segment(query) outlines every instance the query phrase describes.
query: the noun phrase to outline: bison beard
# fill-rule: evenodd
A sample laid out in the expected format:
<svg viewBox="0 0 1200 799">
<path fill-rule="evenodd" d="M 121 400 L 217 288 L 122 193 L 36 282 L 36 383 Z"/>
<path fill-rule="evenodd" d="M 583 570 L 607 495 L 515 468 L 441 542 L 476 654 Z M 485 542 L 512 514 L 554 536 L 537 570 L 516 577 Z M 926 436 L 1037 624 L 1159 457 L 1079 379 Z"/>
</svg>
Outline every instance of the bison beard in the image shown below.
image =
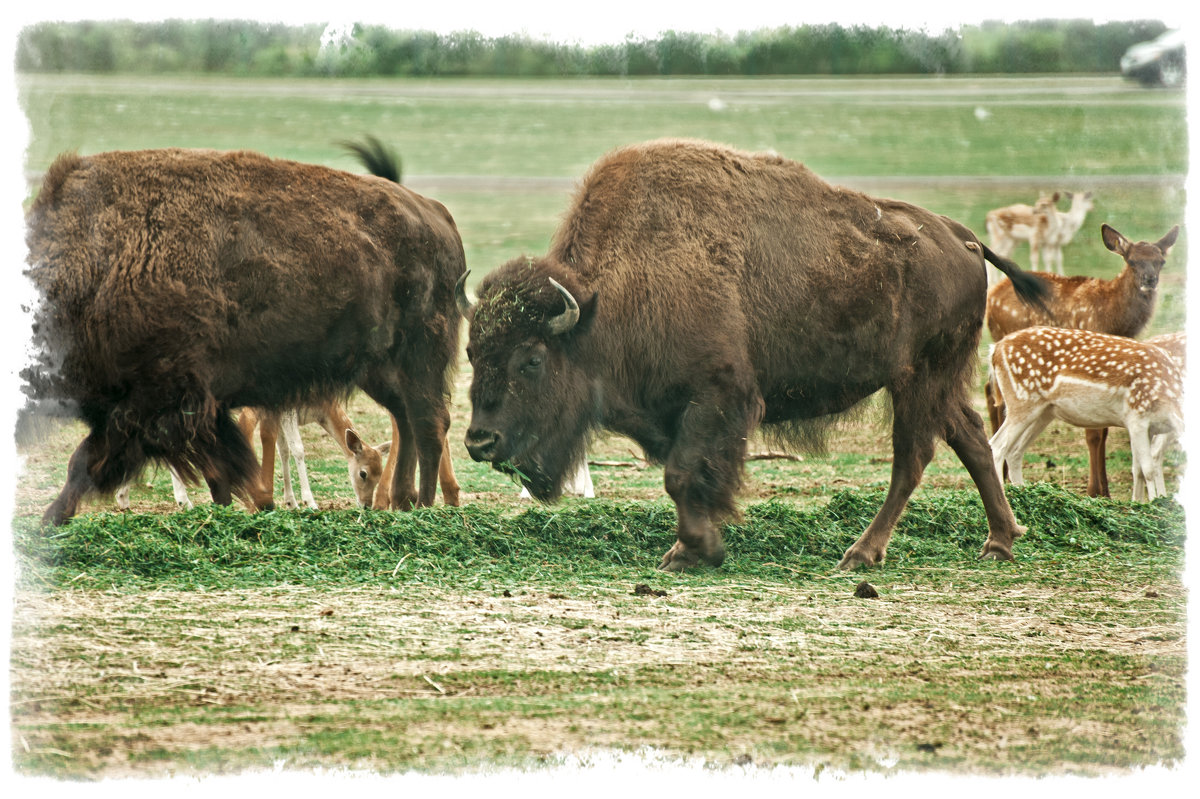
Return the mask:
<svg viewBox="0 0 1200 799">
<path fill-rule="evenodd" d="M 149 458 L 167 462 L 186 478 L 204 477 L 216 502 L 228 503 L 235 494 L 253 502 L 259 468 L 252 449 L 229 415 L 233 407 L 279 409 L 346 395 L 357 386 L 392 413 L 402 434 L 391 493 L 393 507 L 432 503 L 449 419 L 446 401 L 458 345 L 459 318 L 453 284 L 465 267 L 459 234 L 446 208 L 385 179 L 244 153 L 172 149 L 61 156 L 51 167 L 28 215 L 29 277 L 41 296 L 34 314 L 35 360 L 25 372 L 30 415 L 51 413 L 83 419 L 90 431 L 70 460 L 67 483 L 43 519 L 57 525 L 73 516 L 83 495 L 113 491 L 138 473 Z M 378 147 L 372 168 L 386 168 L 387 153 Z M 413 485 L 418 461 L 421 473 L 419 490 Z"/>
<path fill-rule="evenodd" d="M 516 258 L 485 277 L 473 305 L 460 290 L 459 302 L 470 323 L 472 417 L 465 441 L 474 459 L 521 471 L 534 495 L 551 499 L 592 428 L 604 428 L 632 437 L 664 470 L 665 488 L 677 506 L 677 540 L 659 567 L 676 571 L 701 562 L 719 565 L 725 554 L 719 523 L 734 513 L 748 437 L 761 422 L 796 443 L 880 389 L 888 390 L 893 406 L 893 472 L 888 496 L 876 517 L 840 562 L 843 568 L 882 562 L 892 529 L 934 452 L 936 437 L 946 440 L 969 471 L 983 498 L 989 529 L 982 556 L 1011 559 L 1013 541 L 1021 534 L 995 472 L 983 426 L 967 397 L 983 321 L 987 260 L 1009 276 L 1025 301 L 1038 303 L 1044 284 L 985 248 L 969 229 L 924 209 L 828 185 L 798 163 L 695 141 L 663 140 L 616 150 L 598 161 L 585 177 L 544 258 Z"/>
</svg>

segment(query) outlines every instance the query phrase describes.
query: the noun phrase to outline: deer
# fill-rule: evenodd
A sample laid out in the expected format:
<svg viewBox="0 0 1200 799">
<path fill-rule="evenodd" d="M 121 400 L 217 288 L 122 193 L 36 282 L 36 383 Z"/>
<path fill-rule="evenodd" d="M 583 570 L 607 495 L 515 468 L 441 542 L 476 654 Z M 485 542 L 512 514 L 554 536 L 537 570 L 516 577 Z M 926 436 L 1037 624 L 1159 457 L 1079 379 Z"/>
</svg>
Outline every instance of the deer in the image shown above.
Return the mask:
<svg viewBox="0 0 1200 799">
<path fill-rule="evenodd" d="M 258 424 L 263 454 L 261 482 L 269 496 L 258 498 L 269 502 L 274 480 L 274 451 L 278 448 L 284 476 L 284 502 L 287 507 L 298 507 L 291 492 L 289 459 L 296 461 L 302 498 L 309 507 L 316 508 L 307 479 L 303 445 L 299 436 L 299 426 L 311 423 L 320 424 L 341 446 L 347 460 L 350 478 L 359 506 L 385 510 L 392 507 L 390 491 L 397 460 L 405 460 L 406 454 L 396 420 L 390 413 L 392 440 L 373 447 L 365 442 L 355 430 L 342 405 L 334 400 L 280 414 L 245 408 L 238 424 L 248 439 Z M 443 445 L 439 466 L 439 481 L 445 504 L 455 506 L 460 505 L 460 487 L 454 473 L 447 440 Z M 415 468 L 415 450 L 407 454 L 411 461 L 405 468 Z M 383 455 L 389 456 L 385 465 Z M 410 505 L 416 498 L 409 498 Z"/>
<path fill-rule="evenodd" d="M 1064 196 L 1071 201 L 1067 211 L 1054 210 L 1057 217 L 1057 225 L 1051 225 L 1047 236 L 1042 243 L 1042 249 L 1047 270 L 1064 276 L 1062 252 L 1063 247 L 1070 242 L 1082 226 L 1087 214 L 1094 206 L 1091 192 L 1078 193 L 1066 192 Z"/>
<path fill-rule="evenodd" d="M 1010 334 L 1031 326 L 1044 326 L 1088 330 L 1133 339 L 1143 331 L 1154 310 L 1160 273 L 1179 233 L 1178 224 L 1156 242 L 1133 242 L 1107 224 L 1101 224 L 1101 237 L 1107 249 L 1122 257 L 1125 263 L 1120 273 L 1111 280 L 1082 276 L 1061 276 L 1038 272 L 1047 285 L 1048 293 L 1040 307 L 1031 307 L 1019 301 L 1006 278 L 988 289 L 985 322 L 994 343 L 998 343 Z M 1086 429 L 1089 458 L 1088 497 L 1109 496 L 1105 463 L 1107 426 Z M 1003 420 L 1003 410 L 995 404 L 993 383 L 989 378 L 985 391 L 992 430 L 997 431 Z"/>
<path fill-rule="evenodd" d="M 1054 418 L 1089 429 L 1123 426 L 1129 431 L 1133 461 L 1133 500 L 1140 502 L 1166 495 L 1162 459 L 1167 441 L 1182 434 L 1182 372 L 1164 348 L 1131 339 L 1083 330 L 1036 326 L 1017 331 L 992 346 L 990 370 L 996 398 L 1006 411 L 1004 421 L 990 440 L 997 474 L 1006 466 L 1013 485 L 1022 485 L 1022 457 L 1026 448 Z"/>
<path fill-rule="evenodd" d="M 1182 332 L 1162 334 L 1145 339 L 1144 343 L 1160 347 L 1166 351 L 1175 363 L 1182 373 L 1186 373 L 1186 333 Z"/>
<path fill-rule="evenodd" d="M 372 505 L 377 487 L 384 472 L 383 457 L 389 451 L 390 443 L 375 447 L 366 444 L 358 434 L 341 404 L 334 400 L 282 411 L 270 411 L 263 409 L 243 408 L 237 424 L 248 440 L 257 426 L 262 446 L 261 488 L 267 495 L 257 500 L 273 504 L 275 454 L 278 450 L 283 474 L 283 505 L 289 508 L 299 508 L 292 488 L 290 462 L 296 462 L 302 503 L 313 509 L 318 507 L 309 485 L 304 447 L 300 435 L 300 426 L 315 423 L 321 425 L 340 446 L 346 456 L 350 481 L 359 505 L 368 507 Z"/>
<path fill-rule="evenodd" d="M 1050 195 L 1042 194 L 1034 205 L 1017 204 L 989 211 L 986 216 L 986 225 L 990 238 L 991 248 L 997 255 L 1009 258 L 1019 241 L 1029 241 L 1031 269 L 1037 270 L 1045 243 L 1057 237 L 1060 221 L 1056 207 L 1061 194 L 1056 192 Z M 989 283 L 994 283 L 993 273 L 989 269 Z"/>
</svg>

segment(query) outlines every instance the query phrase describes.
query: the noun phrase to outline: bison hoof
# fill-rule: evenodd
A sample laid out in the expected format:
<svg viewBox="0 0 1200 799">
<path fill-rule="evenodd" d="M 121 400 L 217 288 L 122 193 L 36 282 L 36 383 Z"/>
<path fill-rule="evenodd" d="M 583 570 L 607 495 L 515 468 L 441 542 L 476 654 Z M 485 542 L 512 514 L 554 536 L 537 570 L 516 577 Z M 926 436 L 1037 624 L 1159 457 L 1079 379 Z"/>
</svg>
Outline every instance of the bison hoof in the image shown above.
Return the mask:
<svg viewBox="0 0 1200 799">
<path fill-rule="evenodd" d="M 696 553 L 681 543 L 677 541 L 664 556 L 658 568 L 663 571 L 680 572 L 697 565 L 700 559 Z"/>
<path fill-rule="evenodd" d="M 873 566 L 883 562 L 885 553 L 880 553 L 876 556 L 871 556 L 856 550 L 853 547 L 844 554 L 837 567 L 842 570 L 851 570 L 860 566 L 867 567 Z"/>
</svg>

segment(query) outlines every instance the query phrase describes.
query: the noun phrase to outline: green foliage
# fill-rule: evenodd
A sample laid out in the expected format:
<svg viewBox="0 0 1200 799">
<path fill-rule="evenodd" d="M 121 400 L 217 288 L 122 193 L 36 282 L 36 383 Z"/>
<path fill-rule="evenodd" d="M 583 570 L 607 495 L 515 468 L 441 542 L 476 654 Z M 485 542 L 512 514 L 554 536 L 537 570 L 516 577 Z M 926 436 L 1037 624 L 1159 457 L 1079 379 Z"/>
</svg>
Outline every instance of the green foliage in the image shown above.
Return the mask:
<svg viewBox="0 0 1200 799">
<path fill-rule="evenodd" d="M 1116 72 L 1121 54 L 1133 43 L 1152 38 L 1166 29 L 1160 21 L 1094 23 L 1086 20 L 1048 20 L 1008 23 L 992 22 L 937 32 L 829 24 L 742 31 L 733 36 L 670 30 L 650 39 L 630 37 L 619 43 L 589 46 L 556 43 L 513 34 L 490 39 L 470 30 L 445 34 L 358 24 L 351 43 L 321 48 L 321 25 L 290 26 L 249 21 L 169 21 L 146 23 L 125 21 L 43 22 L 24 29 L 18 38 L 17 70 L 33 72 L 185 72 L 272 76 L 382 76 L 737 75 L 827 75 L 1067 72 Z"/>
<path fill-rule="evenodd" d="M 101 583 L 166 583 L 214 587 L 419 581 L 454 584 L 478 578 L 517 582 L 567 576 L 600 578 L 652 568 L 675 538 L 675 511 L 666 502 L 599 501 L 534 508 L 515 514 L 487 506 L 435 507 L 404 514 L 364 510 L 247 512 L 210 505 L 171 515 L 106 513 L 81 516 L 62 529 L 45 534 L 31 521 L 17 522 L 16 548 L 23 565 L 52 583 L 68 583 L 82 571 Z M 1131 547 L 1182 547 L 1185 528 L 1182 507 L 1166 499 L 1146 504 L 1087 499 L 1048 483 L 1009 490 L 1016 517 L 1030 528 L 1015 552 L 1021 560 L 1068 558 L 1106 551 L 1118 554 Z M 827 573 L 883 504 L 884 490 L 839 492 L 823 507 L 802 511 L 780 500 L 750 505 L 743 520 L 727 527 L 727 573 L 755 574 L 768 564 L 806 573 Z M 986 523 L 977 492 L 946 491 L 911 502 L 892 539 L 888 561 L 938 564 L 975 558 L 986 534 Z"/>
</svg>

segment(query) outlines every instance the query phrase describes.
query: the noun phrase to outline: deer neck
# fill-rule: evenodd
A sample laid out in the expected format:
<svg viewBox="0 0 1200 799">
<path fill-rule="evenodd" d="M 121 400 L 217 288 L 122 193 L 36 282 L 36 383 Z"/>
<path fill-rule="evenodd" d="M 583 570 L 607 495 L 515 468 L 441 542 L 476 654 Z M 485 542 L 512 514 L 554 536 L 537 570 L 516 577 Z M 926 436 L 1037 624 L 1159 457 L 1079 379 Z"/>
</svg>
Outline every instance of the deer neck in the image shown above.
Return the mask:
<svg viewBox="0 0 1200 799">
<path fill-rule="evenodd" d="M 1157 291 L 1142 292 L 1132 269 L 1127 264 L 1120 274 L 1108 283 L 1109 308 L 1106 315 L 1109 325 L 1105 332 L 1116 335 L 1132 338 L 1139 334 L 1147 324 L 1154 309 Z"/>
</svg>

